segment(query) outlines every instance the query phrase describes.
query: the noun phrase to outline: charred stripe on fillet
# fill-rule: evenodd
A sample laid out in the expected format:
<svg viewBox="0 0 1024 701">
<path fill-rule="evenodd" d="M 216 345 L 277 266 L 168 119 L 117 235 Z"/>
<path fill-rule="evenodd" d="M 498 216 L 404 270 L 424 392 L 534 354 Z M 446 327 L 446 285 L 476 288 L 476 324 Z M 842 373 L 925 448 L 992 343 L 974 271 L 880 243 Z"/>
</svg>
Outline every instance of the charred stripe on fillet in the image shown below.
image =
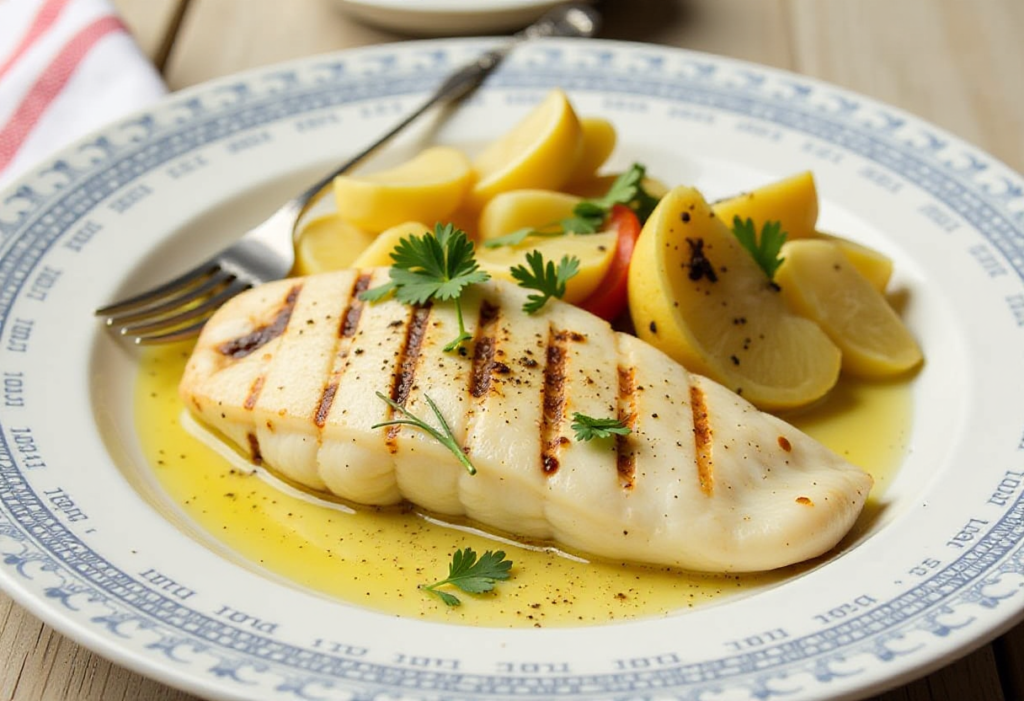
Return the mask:
<svg viewBox="0 0 1024 701">
<path fill-rule="evenodd" d="M 250 458 L 253 464 L 258 465 L 262 465 L 262 456 L 259 443 L 255 433 L 248 433 L 247 435 L 250 451 Z"/>
<path fill-rule="evenodd" d="M 423 342 L 426 334 L 431 309 L 428 305 L 416 307 L 407 328 L 406 339 L 400 353 L 391 394 L 392 400 L 400 406 L 405 407 L 412 389 Z M 395 438 L 400 430 L 400 426 L 389 426 L 386 435 L 386 440 L 389 450 L 393 453 L 397 449 L 394 444 Z"/>
<path fill-rule="evenodd" d="M 495 333 L 500 312 L 500 308 L 485 300 L 481 303 L 478 328 L 474 342 L 474 349 L 469 389 L 471 396 L 478 398 L 487 394 L 491 384 L 492 367 L 494 363 L 495 345 Z"/>
<path fill-rule="evenodd" d="M 357 330 L 365 303 L 358 297 L 361 293 L 368 289 L 371 280 L 371 276 L 367 274 L 362 274 L 357 279 L 354 286 L 348 307 L 343 315 L 339 331 L 339 335 L 343 338 L 350 338 L 354 336 Z"/>
<path fill-rule="evenodd" d="M 243 404 L 245 409 L 250 411 L 254 409 L 265 382 L 265 375 L 259 375 L 253 382 Z"/>
<path fill-rule="evenodd" d="M 631 433 L 627 435 L 615 435 L 615 445 L 617 460 L 617 468 L 620 485 L 625 489 L 631 489 L 635 486 L 636 466 L 636 452 L 634 442 L 631 437 L 636 429 L 636 419 L 637 415 L 635 391 L 635 372 L 633 368 L 618 367 L 618 419 L 625 427 L 630 429 Z"/>
<path fill-rule="evenodd" d="M 339 339 L 335 357 L 340 359 L 347 357 L 350 340 L 356 334 L 365 304 L 358 295 L 369 288 L 371 277 L 368 273 L 358 276 L 354 285 L 346 308 L 341 317 L 342 319 L 338 331 Z M 336 361 L 319 399 L 318 405 L 314 415 L 314 422 L 317 427 L 322 429 L 325 425 L 332 405 L 336 395 L 344 365 Z"/>
<path fill-rule="evenodd" d="M 711 497 L 714 487 L 712 449 L 712 431 L 703 391 L 694 383 L 690 388 L 690 400 L 693 416 L 693 427 L 696 450 L 696 460 L 697 474 L 701 490 L 705 494 Z"/>
<path fill-rule="evenodd" d="M 565 403 L 565 378 L 566 347 L 570 336 L 568 332 L 555 330 L 553 327 L 549 332 L 546 350 L 546 363 L 544 373 L 543 414 L 541 430 L 542 468 L 545 474 L 553 474 L 558 470 L 560 447 L 568 441 L 561 434 Z"/>
<path fill-rule="evenodd" d="M 302 286 L 296 285 L 291 287 L 282 304 L 271 322 L 258 327 L 249 333 L 222 343 L 217 349 L 223 355 L 236 359 L 241 359 L 251 354 L 282 334 L 288 325 Z"/>
<path fill-rule="evenodd" d="M 332 380 L 324 387 L 314 418 L 314 422 L 317 427 L 322 429 L 325 425 L 338 388 L 338 380 Z"/>
</svg>

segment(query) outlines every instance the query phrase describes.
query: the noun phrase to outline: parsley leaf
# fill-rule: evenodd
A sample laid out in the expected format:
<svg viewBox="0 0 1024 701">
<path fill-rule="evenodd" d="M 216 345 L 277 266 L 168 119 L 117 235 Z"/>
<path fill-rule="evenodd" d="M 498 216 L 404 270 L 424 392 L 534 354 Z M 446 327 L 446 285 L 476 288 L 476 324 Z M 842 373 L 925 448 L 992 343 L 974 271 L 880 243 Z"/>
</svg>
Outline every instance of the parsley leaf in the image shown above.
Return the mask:
<svg viewBox="0 0 1024 701">
<path fill-rule="evenodd" d="M 528 237 L 559 237 L 565 235 L 565 231 L 561 229 L 550 231 L 544 231 L 528 227 L 524 227 L 503 236 L 488 240 L 483 243 L 485 248 L 496 248 L 508 246 L 515 246 L 521 243 Z"/>
<path fill-rule="evenodd" d="M 575 432 L 576 441 L 589 441 L 595 438 L 608 438 L 613 434 L 625 436 L 631 433 L 631 429 L 625 426 L 621 420 L 609 418 L 594 418 L 574 411 L 571 427 Z"/>
<path fill-rule="evenodd" d="M 488 240 L 483 245 L 488 248 L 519 245 L 528 237 L 555 237 L 573 233 L 579 235 L 594 234 L 600 231 L 612 208 L 617 204 L 627 205 L 636 212 L 641 223 L 645 222 L 657 204 L 659 200 L 644 189 L 642 184 L 646 171 L 645 167 L 639 164 L 633 164 L 630 169 L 619 175 L 602 197 L 582 200 L 575 205 L 571 216 L 537 229 L 525 228 L 514 231 L 504 236 Z"/>
<path fill-rule="evenodd" d="M 660 199 L 647 192 L 643 186 L 643 181 L 646 175 L 646 170 L 644 166 L 639 164 L 633 164 L 630 169 L 621 174 L 613 183 L 604 197 L 588 201 L 591 203 L 608 211 L 616 204 L 623 204 L 633 209 L 642 224 L 644 223 L 657 204 Z"/>
<path fill-rule="evenodd" d="M 552 261 L 547 261 L 546 266 L 541 251 L 534 250 L 526 254 L 526 259 L 529 269 L 521 265 L 512 266 L 510 272 L 522 288 L 537 290 L 540 294 L 529 295 L 528 300 L 523 306 L 523 311 L 529 314 L 539 311 L 551 297 L 561 298 L 565 295 L 567 281 L 578 273 L 580 262 L 576 256 L 563 256 L 557 267 Z"/>
<path fill-rule="evenodd" d="M 766 221 L 758 238 L 755 225 L 752 219 L 748 218 L 744 221 L 738 216 L 734 216 L 733 233 L 744 248 L 748 250 L 758 264 L 771 280 L 784 259 L 778 255 L 788 235 L 782 230 L 780 221 Z"/>
<path fill-rule="evenodd" d="M 427 232 L 421 236 L 413 235 L 402 238 L 391 253 L 392 263 L 389 282 L 361 293 L 360 298 L 367 301 L 377 301 L 393 291 L 399 302 L 421 305 L 433 300 L 455 300 L 460 335 L 443 349 L 447 352 L 457 349 L 464 341 L 471 339 L 465 328 L 459 297 L 466 286 L 488 280 L 489 274 L 479 269 L 474 253 L 474 244 L 463 231 L 450 224 L 437 223 L 433 233 Z"/>
<path fill-rule="evenodd" d="M 476 475 L 476 469 L 455 438 L 449 425 L 434 402 L 424 393 L 424 399 L 436 418 L 440 428 L 436 428 L 407 411 L 404 407 L 378 391 L 376 395 L 391 407 L 393 411 L 398 413 L 406 418 L 400 419 L 395 419 L 375 424 L 370 428 L 373 429 L 388 426 L 405 425 L 417 428 L 425 432 L 450 450 L 471 475 Z"/>
<path fill-rule="evenodd" d="M 477 594 L 492 591 L 496 582 L 508 580 L 513 562 L 505 559 L 504 551 L 487 551 L 478 559 L 474 550 L 468 546 L 465 550 L 460 549 L 455 552 L 451 561 L 447 578 L 429 585 L 421 585 L 422 589 L 438 596 L 447 606 L 457 606 L 462 603 L 457 596 L 437 589 L 444 585 L 451 585 L 467 593 Z"/>
</svg>

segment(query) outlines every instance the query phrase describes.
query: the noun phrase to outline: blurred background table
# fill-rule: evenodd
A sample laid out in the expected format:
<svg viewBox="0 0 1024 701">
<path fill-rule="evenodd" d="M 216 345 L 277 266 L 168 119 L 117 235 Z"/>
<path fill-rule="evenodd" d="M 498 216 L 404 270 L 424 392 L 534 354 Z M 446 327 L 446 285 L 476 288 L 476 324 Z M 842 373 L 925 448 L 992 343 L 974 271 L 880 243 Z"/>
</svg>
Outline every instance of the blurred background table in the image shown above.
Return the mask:
<svg viewBox="0 0 1024 701">
<path fill-rule="evenodd" d="M 758 62 L 826 80 L 908 110 L 982 148 L 1022 173 L 1024 168 L 1024 0 L 604 0 L 604 37 L 687 48 Z M 339 12 L 328 0 L 113 0 L 132 33 L 163 74 L 172 91 L 227 74 L 288 59 L 364 45 L 400 41 L 409 37 L 362 25 Z M 48 627 L 0 592 L 0 700 L 104 700 L 187 701 L 195 697 L 137 675 L 90 652 Z M 923 678 L 875 697 L 880 701 L 1007 701 L 1024 699 L 1024 625 L 1018 625 L 996 640 Z"/>
</svg>

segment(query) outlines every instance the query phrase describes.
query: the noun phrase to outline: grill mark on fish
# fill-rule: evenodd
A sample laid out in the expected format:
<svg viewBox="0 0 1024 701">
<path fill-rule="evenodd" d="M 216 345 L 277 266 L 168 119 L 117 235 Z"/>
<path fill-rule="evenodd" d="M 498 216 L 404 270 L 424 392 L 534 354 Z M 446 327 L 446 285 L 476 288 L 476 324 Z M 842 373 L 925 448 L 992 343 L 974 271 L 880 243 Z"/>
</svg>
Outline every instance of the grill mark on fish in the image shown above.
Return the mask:
<svg viewBox="0 0 1024 701">
<path fill-rule="evenodd" d="M 616 463 L 620 486 L 624 489 L 629 490 L 634 489 L 636 474 L 636 451 L 634 442 L 631 438 L 636 431 L 637 415 L 636 400 L 635 369 L 618 366 L 618 419 L 623 426 L 630 429 L 630 434 L 624 435 L 615 434 Z"/>
<path fill-rule="evenodd" d="M 338 381 L 333 379 L 324 387 L 314 418 L 314 422 L 317 427 L 321 429 L 325 426 L 332 405 L 338 389 Z"/>
<path fill-rule="evenodd" d="M 353 286 L 346 308 L 342 314 L 338 332 L 338 342 L 335 352 L 335 358 L 346 358 L 351 340 L 356 334 L 365 304 L 358 296 L 368 288 L 371 280 L 370 274 L 361 274 L 357 278 Z M 329 378 L 324 387 L 318 402 L 317 408 L 314 414 L 314 423 L 320 430 L 325 426 L 340 383 L 340 377 L 344 370 L 345 365 L 336 363 L 329 373 Z"/>
<path fill-rule="evenodd" d="M 250 451 L 250 458 L 252 463 L 256 465 L 262 465 L 262 455 L 258 439 L 255 433 L 248 433 L 247 435 Z"/>
<path fill-rule="evenodd" d="M 288 325 L 302 286 L 296 285 L 291 287 L 282 304 L 271 322 L 263 325 L 244 335 L 221 343 L 217 349 L 221 354 L 237 360 L 248 356 L 282 334 Z"/>
<path fill-rule="evenodd" d="M 565 407 L 565 375 L 566 347 L 570 336 L 568 332 L 556 330 L 552 327 L 549 331 L 546 350 L 546 363 L 544 371 L 543 408 L 541 431 L 541 459 L 543 472 L 547 475 L 553 475 L 559 468 L 558 454 L 562 445 L 568 442 L 560 433 Z"/>
<path fill-rule="evenodd" d="M 360 294 L 368 289 L 371 279 L 370 274 L 362 274 L 357 279 L 354 286 L 348 307 L 343 315 L 339 330 L 339 334 L 341 338 L 350 338 L 354 336 L 358 328 L 365 302 L 359 298 Z"/>
<path fill-rule="evenodd" d="M 490 389 L 496 342 L 495 335 L 500 308 L 484 299 L 480 307 L 478 327 L 474 344 L 474 351 L 470 376 L 469 393 L 475 398 L 479 398 L 487 394 Z"/>
<path fill-rule="evenodd" d="M 243 406 L 245 409 L 250 411 L 254 409 L 265 382 L 265 375 L 261 374 L 254 380 L 244 401 Z"/>
<path fill-rule="evenodd" d="M 713 464 L 711 452 L 713 436 L 704 394 L 698 386 L 691 384 L 690 391 L 690 400 L 693 416 L 693 427 L 696 451 L 696 459 L 697 473 L 701 491 L 708 496 L 712 496 L 714 489 Z"/>
<path fill-rule="evenodd" d="M 431 307 L 427 305 L 415 307 L 412 317 L 406 329 L 406 336 L 404 344 L 399 353 L 391 394 L 391 398 L 398 406 L 405 407 L 413 386 L 418 362 L 421 356 L 422 344 L 426 334 Z M 389 450 L 393 455 L 397 450 L 395 439 L 400 430 L 400 426 L 394 425 L 388 427 L 386 433 L 386 444 Z"/>
</svg>

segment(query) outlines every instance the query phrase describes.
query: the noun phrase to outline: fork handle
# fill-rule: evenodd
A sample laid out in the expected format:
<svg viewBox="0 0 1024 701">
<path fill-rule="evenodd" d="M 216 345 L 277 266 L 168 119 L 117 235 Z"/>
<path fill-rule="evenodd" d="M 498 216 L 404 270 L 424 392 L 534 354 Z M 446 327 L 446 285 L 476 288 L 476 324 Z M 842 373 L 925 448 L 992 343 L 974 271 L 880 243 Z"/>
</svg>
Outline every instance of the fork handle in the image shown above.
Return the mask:
<svg viewBox="0 0 1024 701">
<path fill-rule="evenodd" d="M 323 177 L 297 196 L 285 203 L 274 215 L 275 220 L 280 215 L 291 217 L 297 222 L 324 194 L 336 177 L 354 168 L 434 106 L 459 102 L 478 88 L 489 75 L 496 69 L 511 50 L 525 40 L 544 37 L 563 36 L 588 37 L 596 33 L 599 26 L 599 14 L 586 3 L 570 3 L 553 9 L 529 26 L 514 35 L 502 46 L 485 52 L 474 60 L 450 74 L 434 92 L 416 109 L 409 114 L 383 135 L 345 163 Z"/>
</svg>

